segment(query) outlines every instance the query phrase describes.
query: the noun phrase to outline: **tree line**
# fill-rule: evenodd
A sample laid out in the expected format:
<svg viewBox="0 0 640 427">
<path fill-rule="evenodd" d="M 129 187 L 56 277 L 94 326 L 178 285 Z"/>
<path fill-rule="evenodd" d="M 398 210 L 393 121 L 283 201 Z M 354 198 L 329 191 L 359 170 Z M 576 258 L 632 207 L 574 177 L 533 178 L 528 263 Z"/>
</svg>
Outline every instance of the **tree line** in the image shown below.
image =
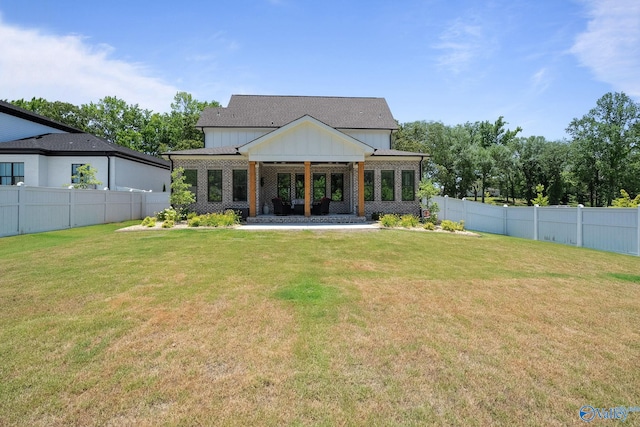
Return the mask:
<svg viewBox="0 0 640 427">
<path fill-rule="evenodd" d="M 393 148 L 403 150 L 428 154 L 424 170 L 426 176 L 436 184 L 443 195 L 460 198 L 471 195 L 483 201 L 489 188 L 497 188 L 508 203 L 523 198 L 530 205 L 541 189 L 550 204 L 581 204 L 591 206 L 610 206 L 622 194 L 628 197 L 640 194 L 640 105 L 623 93 L 607 93 L 598 100 L 595 107 L 582 117 L 573 119 L 566 129 L 570 140 L 550 141 L 541 136 L 521 137 L 522 128 L 508 129 L 503 117 L 499 117 L 495 122 L 486 121 L 449 126 L 439 122 L 419 121 L 399 124 L 400 130 L 394 135 Z"/>
<path fill-rule="evenodd" d="M 428 156 L 424 168 L 425 176 L 437 185 L 442 195 L 459 198 L 471 195 L 484 202 L 488 189 L 498 189 L 508 204 L 523 199 L 530 203 L 541 191 L 551 204 L 582 204 L 592 206 L 609 206 L 624 191 L 632 197 L 640 195 L 640 105 L 623 93 L 607 93 L 598 100 L 595 107 L 582 117 L 573 119 L 566 128 L 571 140 L 551 141 L 541 136 L 521 137 L 521 127 L 509 130 L 503 116 L 493 122 L 487 121 L 448 126 L 440 122 L 422 121 L 399 123 L 399 130 L 394 134 L 393 149 L 424 153 Z M 60 101 L 53 102 L 40 98 L 13 100 L 13 104 L 126 147 L 155 156 L 164 152 L 204 147 L 204 135 L 194 127 L 202 111 L 207 107 L 220 107 L 218 101 L 200 102 L 185 92 L 177 92 L 168 113 L 155 113 L 115 97 L 105 97 L 97 102 L 78 106 Z"/>
<path fill-rule="evenodd" d="M 70 103 L 58 101 L 50 101 L 40 98 L 14 100 L 9 102 L 17 106 L 102 138 L 108 141 L 151 155 L 158 156 L 164 152 L 204 147 L 204 135 L 194 127 L 202 111 L 207 107 L 220 107 L 219 102 L 200 102 L 187 92 L 177 92 L 168 113 L 157 113 L 147 109 L 142 109 L 136 104 L 129 104 L 125 101 L 116 97 L 108 96 L 95 103 L 83 104 L 79 106 Z"/>
</svg>

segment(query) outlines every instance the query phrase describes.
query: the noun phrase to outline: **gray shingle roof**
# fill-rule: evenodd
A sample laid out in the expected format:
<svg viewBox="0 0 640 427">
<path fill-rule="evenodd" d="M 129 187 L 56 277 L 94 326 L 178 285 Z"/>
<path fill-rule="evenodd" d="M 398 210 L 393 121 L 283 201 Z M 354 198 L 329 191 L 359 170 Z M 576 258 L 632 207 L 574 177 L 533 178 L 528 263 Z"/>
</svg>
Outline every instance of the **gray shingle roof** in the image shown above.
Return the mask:
<svg viewBox="0 0 640 427">
<path fill-rule="evenodd" d="M 279 128 L 305 115 L 309 115 L 333 128 L 346 129 L 385 129 L 394 130 L 398 127 L 384 98 L 295 96 L 232 95 L 228 107 L 208 108 L 203 111 L 196 126 L 201 128 L 208 127 L 242 127 Z"/>
<path fill-rule="evenodd" d="M 31 154 L 54 155 L 78 155 L 87 156 L 106 155 L 129 159 L 140 163 L 151 164 L 169 169 L 170 163 L 165 160 L 130 149 L 107 141 L 87 133 L 52 133 L 34 137 L 0 143 L 0 154 Z"/>
<path fill-rule="evenodd" d="M 47 126 L 67 132 L 74 133 L 80 133 L 82 131 L 59 122 L 50 119 L 30 111 L 26 110 L 4 101 L 0 100 L 0 112 L 24 119 L 36 123 Z"/>
</svg>

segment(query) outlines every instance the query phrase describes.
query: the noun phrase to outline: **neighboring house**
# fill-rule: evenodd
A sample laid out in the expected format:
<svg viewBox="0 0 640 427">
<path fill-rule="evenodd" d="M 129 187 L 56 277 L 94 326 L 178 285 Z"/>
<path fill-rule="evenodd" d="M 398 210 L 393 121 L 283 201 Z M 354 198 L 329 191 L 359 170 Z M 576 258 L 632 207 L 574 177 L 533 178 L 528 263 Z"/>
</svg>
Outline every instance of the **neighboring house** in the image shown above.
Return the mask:
<svg viewBox="0 0 640 427">
<path fill-rule="evenodd" d="M 205 148 L 164 153 L 174 168 L 182 167 L 196 197 L 193 209 L 200 213 L 219 211 L 229 208 L 247 208 L 250 217 L 273 211 L 272 199 L 277 197 L 294 205 L 292 212 L 310 216 L 316 203 L 324 197 L 330 198 L 329 212 L 336 214 L 354 214 L 361 217 L 368 216 L 375 212 L 420 214 L 420 207 L 415 193 L 420 179 L 423 154 L 391 150 L 392 133 L 399 128 L 384 98 L 233 95 L 226 108 L 206 108 L 196 125 L 205 134 Z"/>
<path fill-rule="evenodd" d="M 97 171 L 96 179 L 102 182 L 101 188 L 106 187 L 113 190 L 125 190 L 132 189 L 160 191 L 168 191 L 170 186 L 170 165 L 167 161 L 126 148 L 20 108 L 4 101 L 0 101 L 0 185 L 14 185 L 21 181 L 30 186 L 57 187 L 72 184 L 72 177 L 80 165 L 89 164 Z"/>
</svg>

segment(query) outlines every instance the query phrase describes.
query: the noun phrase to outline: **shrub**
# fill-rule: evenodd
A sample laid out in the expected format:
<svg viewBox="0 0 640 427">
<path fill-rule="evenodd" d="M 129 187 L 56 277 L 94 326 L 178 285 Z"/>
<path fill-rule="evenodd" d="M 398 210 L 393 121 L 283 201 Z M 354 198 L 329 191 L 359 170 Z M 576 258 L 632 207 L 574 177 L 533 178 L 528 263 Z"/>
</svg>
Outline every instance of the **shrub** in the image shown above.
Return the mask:
<svg viewBox="0 0 640 427">
<path fill-rule="evenodd" d="M 405 214 L 400 217 L 400 225 L 405 228 L 410 228 L 417 227 L 420 222 L 420 219 L 415 215 L 409 214 Z"/>
<path fill-rule="evenodd" d="M 436 228 L 434 223 L 432 222 L 426 222 L 425 224 L 424 222 L 424 228 L 427 230 L 431 230 L 432 232 Z"/>
<path fill-rule="evenodd" d="M 162 224 L 162 228 L 173 228 L 175 224 L 174 220 L 165 220 Z"/>
<path fill-rule="evenodd" d="M 156 218 L 160 221 L 164 221 L 169 220 L 175 221 L 178 220 L 179 215 L 177 211 L 171 207 L 165 209 L 161 211 L 156 214 Z"/>
<path fill-rule="evenodd" d="M 448 231 L 452 232 L 459 231 L 463 231 L 464 229 L 464 221 L 461 221 L 457 223 L 453 221 L 449 220 L 443 220 L 441 224 L 442 229 Z"/>
<path fill-rule="evenodd" d="M 372 221 L 376 221 L 380 220 L 380 219 L 383 215 L 383 213 L 381 212 L 373 212 L 371 215 L 371 217 Z"/>
<path fill-rule="evenodd" d="M 399 224 L 400 220 L 399 216 L 395 214 L 385 214 L 380 218 L 380 222 L 383 227 L 395 227 Z"/>
<path fill-rule="evenodd" d="M 621 197 L 613 200 L 612 203 L 612 207 L 630 207 L 632 208 L 640 206 L 640 193 L 632 200 L 630 196 L 624 189 L 620 189 Z"/>
<path fill-rule="evenodd" d="M 229 209 L 222 213 L 213 213 L 192 217 L 188 222 L 188 227 L 197 227 L 201 226 L 214 227 L 229 227 L 240 223 L 241 216 L 235 211 Z"/>
<path fill-rule="evenodd" d="M 157 218 L 148 216 L 144 218 L 141 224 L 143 226 L 150 227 L 154 227 L 156 224 L 156 219 Z"/>
</svg>

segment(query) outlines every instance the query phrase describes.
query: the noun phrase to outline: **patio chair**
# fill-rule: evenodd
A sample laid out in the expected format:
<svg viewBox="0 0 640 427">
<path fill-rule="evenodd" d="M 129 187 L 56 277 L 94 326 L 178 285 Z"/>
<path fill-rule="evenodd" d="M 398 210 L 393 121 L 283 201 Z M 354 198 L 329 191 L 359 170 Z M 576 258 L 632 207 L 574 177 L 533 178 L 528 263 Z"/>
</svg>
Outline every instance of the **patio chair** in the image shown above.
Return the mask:
<svg viewBox="0 0 640 427">
<path fill-rule="evenodd" d="M 284 203 L 281 198 L 273 198 L 272 201 L 274 209 L 274 214 L 277 215 L 289 215 L 291 212 L 291 207 L 288 203 Z"/>
<path fill-rule="evenodd" d="M 321 200 L 320 207 L 320 214 L 323 215 L 328 215 L 329 213 L 329 207 L 331 200 L 330 198 L 325 197 Z"/>
</svg>

